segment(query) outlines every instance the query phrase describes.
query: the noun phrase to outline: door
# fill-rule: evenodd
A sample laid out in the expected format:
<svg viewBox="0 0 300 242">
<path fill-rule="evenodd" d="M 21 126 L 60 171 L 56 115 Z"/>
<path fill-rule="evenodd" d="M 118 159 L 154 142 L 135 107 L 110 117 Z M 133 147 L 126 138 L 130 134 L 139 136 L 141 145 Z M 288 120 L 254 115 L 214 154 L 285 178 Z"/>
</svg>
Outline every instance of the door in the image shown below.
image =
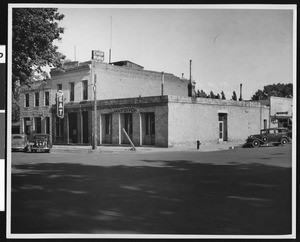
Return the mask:
<svg viewBox="0 0 300 242">
<path fill-rule="evenodd" d="M 223 121 L 219 121 L 218 123 L 219 127 L 219 141 L 224 141 L 224 122 Z"/>
<path fill-rule="evenodd" d="M 130 138 L 132 142 L 132 124 L 133 126 L 132 119 L 132 113 L 124 113 L 124 125 L 123 127 Z M 126 144 L 130 144 L 130 142 L 126 136 L 127 135 L 123 135 L 123 143 Z"/>
<path fill-rule="evenodd" d="M 88 125 L 88 111 L 84 111 L 83 113 L 82 111 L 82 123 L 83 139 L 83 143 L 89 143 Z"/>
<path fill-rule="evenodd" d="M 77 113 L 70 113 L 68 114 L 69 126 L 69 143 L 78 143 L 78 139 L 77 124 Z"/>
<path fill-rule="evenodd" d="M 153 113 L 146 113 L 142 116 L 144 120 L 143 121 L 144 126 L 143 129 L 143 144 L 146 145 L 155 145 L 155 114 Z"/>
</svg>

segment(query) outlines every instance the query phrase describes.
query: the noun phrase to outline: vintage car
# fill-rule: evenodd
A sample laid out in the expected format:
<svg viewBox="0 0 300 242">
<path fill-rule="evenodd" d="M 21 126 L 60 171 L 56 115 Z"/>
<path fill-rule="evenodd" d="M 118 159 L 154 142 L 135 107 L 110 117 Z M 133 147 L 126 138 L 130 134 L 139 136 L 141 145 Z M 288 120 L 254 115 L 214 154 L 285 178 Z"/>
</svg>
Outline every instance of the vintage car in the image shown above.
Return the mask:
<svg viewBox="0 0 300 242">
<path fill-rule="evenodd" d="M 28 151 L 30 146 L 28 138 L 29 137 L 25 134 L 12 134 L 11 145 L 12 151 L 22 151 L 26 152 Z"/>
<path fill-rule="evenodd" d="M 246 145 L 251 145 L 254 147 L 258 147 L 261 145 L 267 145 L 269 144 L 280 145 L 284 146 L 286 144 L 291 141 L 291 140 L 288 134 L 288 130 L 285 128 L 270 128 L 268 129 L 263 129 L 260 134 L 252 135 L 249 136 L 246 141 Z"/>
<path fill-rule="evenodd" d="M 52 143 L 49 134 L 34 134 L 32 140 L 30 147 L 31 152 L 35 152 L 42 151 L 50 153 L 50 152 L 52 148 Z"/>
</svg>

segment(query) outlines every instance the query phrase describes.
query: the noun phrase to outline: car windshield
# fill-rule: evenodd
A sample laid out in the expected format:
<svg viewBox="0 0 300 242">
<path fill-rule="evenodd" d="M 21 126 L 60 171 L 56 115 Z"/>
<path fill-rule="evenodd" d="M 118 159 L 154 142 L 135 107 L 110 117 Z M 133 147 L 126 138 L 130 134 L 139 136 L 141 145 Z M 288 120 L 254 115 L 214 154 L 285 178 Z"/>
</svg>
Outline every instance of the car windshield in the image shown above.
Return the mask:
<svg viewBox="0 0 300 242">
<path fill-rule="evenodd" d="M 48 136 L 46 135 L 36 135 L 35 134 L 34 139 L 39 139 L 37 140 L 43 139 L 41 140 L 47 139 Z"/>
</svg>

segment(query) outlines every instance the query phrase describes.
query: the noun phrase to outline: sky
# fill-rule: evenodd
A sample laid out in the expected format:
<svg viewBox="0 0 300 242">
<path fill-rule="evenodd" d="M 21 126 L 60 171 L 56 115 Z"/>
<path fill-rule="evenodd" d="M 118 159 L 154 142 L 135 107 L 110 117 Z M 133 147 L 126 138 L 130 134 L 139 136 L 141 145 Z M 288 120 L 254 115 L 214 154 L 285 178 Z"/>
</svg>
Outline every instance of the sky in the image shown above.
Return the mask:
<svg viewBox="0 0 300 242">
<path fill-rule="evenodd" d="M 58 23 L 65 31 L 60 42 L 55 42 L 61 52 L 70 60 L 85 61 L 90 60 L 92 50 L 99 50 L 105 53 L 104 62 L 109 62 L 109 49 L 112 49 L 111 61 L 128 60 L 143 66 L 145 70 L 162 71 L 181 77 L 183 72 L 184 77 L 189 78 L 190 74 L 190 60 L 192 60 L 192 78 L 196 83 L 196 89 L 203 90 L 208 94 L 212 91 L 216 94 L 224 91 L 226 98 L 230 100 L 234 90 L 240 96 L 240 84 L 243 85 L 243 99 L 250 99 L 256 91 L 266 85 L 277 83 L 293 83 L 293 11 L 289 9 L 231 9 L 227 7 L 222 9 L 182 6 L 174 8 L 169 6 L 158 7 L 144 6 L 140 7 L 120 6 L 90 5 L 65 6 L 57 8 L 59 12 L 65 15 L 63 20 Z"/>
</svg>

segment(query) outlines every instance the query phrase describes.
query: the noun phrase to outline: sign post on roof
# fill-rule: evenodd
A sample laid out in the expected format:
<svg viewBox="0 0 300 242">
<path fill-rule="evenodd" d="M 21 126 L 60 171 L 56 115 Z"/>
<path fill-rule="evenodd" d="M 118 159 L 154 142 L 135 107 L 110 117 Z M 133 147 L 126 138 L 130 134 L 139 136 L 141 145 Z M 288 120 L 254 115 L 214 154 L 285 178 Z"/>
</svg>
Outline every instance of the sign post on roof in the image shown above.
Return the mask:
<svg viewBox="0 0 300 242">
<path fill-rule="evenodd" d="M 64 117 L 64 107 L 63 92 L 62 90 L 59 90 L 56 95 L 57 111 L 57 117 L 61 118 L 62 120 Z"/>
<path fill-rule="evenodd" d="M 92 60 L 101 61 L 101 63 L 104 59 L 104 52 L 103 52 L 99 50 L 93 50 L 92 53 Z"/>
</svg>

